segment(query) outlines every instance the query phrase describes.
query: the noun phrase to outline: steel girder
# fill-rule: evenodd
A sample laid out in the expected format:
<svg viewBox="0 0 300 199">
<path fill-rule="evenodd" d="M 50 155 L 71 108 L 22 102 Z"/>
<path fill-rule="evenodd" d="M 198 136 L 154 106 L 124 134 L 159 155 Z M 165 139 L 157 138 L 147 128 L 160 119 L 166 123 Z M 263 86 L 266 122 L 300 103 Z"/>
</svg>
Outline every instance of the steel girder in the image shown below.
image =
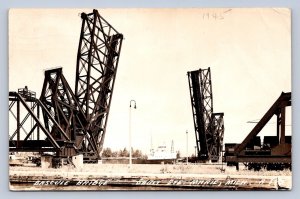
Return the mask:
<svg viewBox="0 0 300 199">
<path fill-rule="evenodd" d="M 19 90 L 19 93 L 13 92 L 9 92 L 9 110 L 16 122 L 16 128 L 10 135 L 10 151 L 54 151 L 58 157 L 67 157 L 83 153 L 85 162 L 97 162 L 100 158 L 100 153 L 102 149 L 115 78 L 120 54 L 123 35 L 119 33 L 104 19 L 99 14 L 97 10 L 93 10 L 91 14 L 81 13 L 82 26 L 78 49 L 77 60 L 75 90 L 75 94 L 64 77 L 60 68 L 45 71 L 45 77 L 42 91 L 40 99 L 35 99 L 35 92 L 27 92 L 27 88 Z M 26 130 L 30 118 L 35 121 L 31 129 Z M 26 113 L 23 119 L 21 113 L 23 109 Z M 25 138 L 20 135 L 25 133 Z M 17 107 L 15 113 L 13 107 Z M 42 120 L 40 115 L 44 115 Z"/>
<path fill-rule="evenodd" d="M 91 137 L 90 133 L 88 130 L 88 122 L 68 83 L 64 77 L 62 72 L 62 68 L 58 68 L 51 70 L 45 71 L 45 75 L 43 87 L 41 96 L 40 100 L 46 108 L 46 109 L 57 122 L 59 126 L 64 133 L 68 139 L 66 142 L 65 138 L 61 134 L 57 132 L 58 128 L 53 128 L 49 129 L 49 125 L 50 123 L 48 115 L 43 114 L 46 127 L 50 131 L 52 136 L 57 140 L 63 140 L 66 144 L 65 148 L 68 148 L 67 151 L 75 151 L 75 153 L 82 153 L 91 152 L 98 155 L 98 148 L 95 141 Z M 97 155 L 96 158 L 100 158 Z M 63 153 L 65 154 L 69 152 Z"/>
<path fill-rule="evenodd" d="M 217 161 L 220 157 L 223 139 L 224 132 L 223 113 L 213 113 L 213 99 L 211 81 L 211 75 L 210 68 L 206 69 L 201 69 L 194 71 L 188 72 L 189 85 L 194 123 L 196 140 L 196 145 L 198 153 L 198 159 L 203 160 L 208 160 Z"/>
<path fill-rule="evenodd" d="M 269 109 L 246 137 L 241 143 L 235 147 L 234 153 L 237 157 L 238 156 L 244 155 L 244 149 L 245 151 L 247 145 L 252 141 L 270 120 L 274 115 L 276 115 L 277 123 L 277 138 L 279 142 L 279 145 L 284 145 L 286 144 L 285 139 L 285 117 L 286 107 L 291 106 L 291 92 L 286 93 L 282 92 L 281 94 L 271 107 Z M 288 152 L 291 153 L 291 151 Z"/>
<path fill-rule="evenodd" d="M 197 154 L 199 159 L 203 159 L 201 158 L 207 159 L 208 155 L 208 148 L 206 140 L 205 128 L 205 124 L 203 114 L 204 110 L 203 109 L 202 96 L 200 88 L 200 86 L 199 71 L 191 71 L 193 72 L 188 72 L 189 82 L 189 84 L 191 99 L 192 108 L 194 125 L 195 128 L 196 144 L 198 154 Z"/>
<path fill-rule="evenodd" d="M 239 167 L 239 162 L 250 164 L 255 164 L 259 166 L 264 165 L 270 166 L 286 164 L 290 165 L 292 160 L 291 154 L 292 142 L 291 137 L 285 135 L 285 117 L 286 107 L 291 106 L 291 92 L 286 93 L 282 92 L 278 98 L 263 116 L 260 120 L 246 137 L 240 144 L 229 144 L 232 145 L 225 148 L 224 161 L 228 164 L 235 165 L 238 171 Z M 259 143 L 259 148 L 255 148 L 250 146 L 254 146 L 255 140 L 257 136 L 268 122 L 270 121 L 273 116 L 276 116 L 277 122 L 277 132 L 276 136 L 264 136 L 264 144 Z M 269 138 L 272 140 L 265 140 Z"/>
<path fill-rule="evenodd" d="M 54 139 L 51 133 L 43 122 L 40 117 L 40 112 L 44 110 L 45 108 L 38 99 L 32 98 L 27 98 L 16 92 L 9 92 L 9 111 L 11 116 L 9 121 L 10 123 L 10 128 L 15 127 L 17 128 L 9 132 L 14 132 L 9 137 L 9 151 L 52 151 L 56 152 L 60 151 L 63 142 Z M 58 127 L 59 125 L 51 118 L 52 125 Z M 50 112 L 45 112 L 46 116 Z M 17 125 L 11 125 L 15 123 Z"/>
<path fill-rule="evenodd" d="M 214 161 L 218 161 L 221 153 L 222 153 L 223 142 L 224 132 L 224 118 L 223 120 L 224 113 L 213 113 L 212 116 L 212 125 L 211 123 L 212 129 L 212 144 L 210 144 L 211 149 L 210 147 L 211 160 Z"/>
<path fill-rule="evenodd" d="M 60 68 L 51 70 L 45 71 L 45 76 L 42 90 L 40 100 L 46 108 L 46 109 L 59 125 L 59 128 L 64 132 L 65 136 L 62 136 L 62 134 L 58 133 L 58 129 L 53 127 L 51 123 L 49 115 L 48 115 L 43 112 L 44 122 L 45 120 L 45 125 L 47 129 L 56 140 L 70 140 L 68 141 L 74 140 L 75 136 L 75 129 L 72 125 L 75 112 L 76 108 L 76 103 L 72 98 L 72 91 L 70 90 L 68 85 L 62 74 L 62 69 Z"/>
<path fill-rule="evenodd" d="M 90 133 L 91 137 L 96 143 L 98 154 L 102 151 L 107 122 L 114 85 L 121 48 L 123 35 L 119 33 L 104 19 L 100 16 L 97 10 L 93 10 L 93 13 L 87 14 L 83 13 L 81 14 L 82 22 L 82 26 L 78 51 L 77 60 L 75 90 L 75 96 L 88 122 L 88 130 Z M 87 142 L 89 148 L 91 143 Z"/>
</svg>

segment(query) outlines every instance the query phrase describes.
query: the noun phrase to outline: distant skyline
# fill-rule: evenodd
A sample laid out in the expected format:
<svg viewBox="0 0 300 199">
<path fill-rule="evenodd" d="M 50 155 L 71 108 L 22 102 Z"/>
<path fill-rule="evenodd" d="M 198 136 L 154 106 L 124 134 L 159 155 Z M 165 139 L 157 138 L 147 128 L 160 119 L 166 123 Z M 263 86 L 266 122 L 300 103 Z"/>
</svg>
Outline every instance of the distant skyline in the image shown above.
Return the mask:
<svg viewBox="0 0 300 199">
<path fill-rule="evenodd" d="M 99 9 L 99 13 L 117 30 L 126 37 L 123 42 L 104 144 L 104 147 L 109 147 L 113 149 L 121 149 L 128 146 L 129 103 L 132 99 L 136 100 L 137 109 L 132 110 L 132 147 L 148 152 L 152 141 L 154 147 L 164 143 L 170 148 L 173 139 L 175 150 L 180 150 L 183 156 L 186 152 L 186 131 L 188 131 L 189 154 L 194 154 L 195 138 L 187 74 L 188 71 L 211 67 L 214 112 L 224 112 L 224 122 L 225 126 L 224 143 L 238 143 L 242 141 L 255 125 L 247 121 L 258 121 L 279 96 L 281 92 L 291 92 L 291 15 L 289 9 L 256 8 L 176 9 Z M 81 23 L 80 12 L 92 12 L 92 9 L 11 9 L 9 13 L 9 90 L 16 90 L 27 85 L 30 90 L 36 91 L 39 98 L 41 92 L 45 69 L 59 66 L 63 67 L 63 74 L 74 91 L 76 59 Z M 275 125 L 272 120 L 259 135 L 275 135 Z M 287 134 L 291 135 L 291 109 L 287 108 Z"/>
</svg>

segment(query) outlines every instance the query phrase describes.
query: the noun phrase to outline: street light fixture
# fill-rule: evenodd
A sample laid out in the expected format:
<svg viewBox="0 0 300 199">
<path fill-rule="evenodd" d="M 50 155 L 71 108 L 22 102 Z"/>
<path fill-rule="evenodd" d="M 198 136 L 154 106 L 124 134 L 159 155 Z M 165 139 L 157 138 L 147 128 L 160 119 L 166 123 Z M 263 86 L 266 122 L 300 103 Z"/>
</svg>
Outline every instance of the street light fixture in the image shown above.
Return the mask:
<svg viewBox="0 0 300 199">
<path fill-rule="evenodd" d="M 187 155 L 186 159 L 186 163 L 188 166 L 188 132 L 186 129 L 186 157 Z"/>
<path fill-rule="evenodd" d="M 131 103 L 134 102 L 134 104 L 133 108 L 136 109 L 136 102 L 135 100 L 131 100 L 130 102 L 129 111 L 129 164 L 131 167 L 132 163 L 132 157 L 131 142 L 131 107 L 132 107 Z"/>
</svg>

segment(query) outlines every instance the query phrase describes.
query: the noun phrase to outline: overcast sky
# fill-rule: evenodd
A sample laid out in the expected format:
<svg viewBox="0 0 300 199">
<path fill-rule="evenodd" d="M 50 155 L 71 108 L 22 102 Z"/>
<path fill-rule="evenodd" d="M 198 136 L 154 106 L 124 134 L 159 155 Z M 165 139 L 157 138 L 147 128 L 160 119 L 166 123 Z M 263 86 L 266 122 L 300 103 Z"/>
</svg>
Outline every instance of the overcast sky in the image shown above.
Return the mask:
<svg viewBox="0 0 300 199">
<path fill-rule="evenodd" d="M 211 67 L 214 112 L 224 112 L 225 134 L 224 143 L 234 143 L 241 142 L 255 125 L 246 121 L 258 121 L 278 97 L 282 91 L 291 92 L 291 22 L 289 9 L 245 9 L 118 9 L 99 9 L 99 13 L 125 37 L 122 47 L 104 145 L 117 150 L 128 146 L 129 104 L 130 100 L 137 100 L 137 109 L 132 111 L 132 147 L 141 149 L 146 152 L 150 150 L 151 138 L 154 147 L 164 143 L 169 147 L 173 139 L 175 150 L 180 150 L 183 155 L 186 151 L 186 131 L 188 131 L 189 147 L 189 154 L 194 153 L 195 139 L 192 113 L 188 83 L 187 72 L 201 68 Z M 63 73 L 74 91 L 75 82 L 76 58 L 81 26 L 80 12 L 92 12 L 92 9 L 12 9 L 9 13 L 9 90 L 16 90 L 27 85 L 29 89 L 37 92 L 38 98 L 41 92 L 45 69 L 59 66 L 63 67 Z M 272 120 L 259 135 L 276 135 L 274 121 Z M 291 135 L 291 108 L 287 109 L 287 134 Z"/>
</svg>

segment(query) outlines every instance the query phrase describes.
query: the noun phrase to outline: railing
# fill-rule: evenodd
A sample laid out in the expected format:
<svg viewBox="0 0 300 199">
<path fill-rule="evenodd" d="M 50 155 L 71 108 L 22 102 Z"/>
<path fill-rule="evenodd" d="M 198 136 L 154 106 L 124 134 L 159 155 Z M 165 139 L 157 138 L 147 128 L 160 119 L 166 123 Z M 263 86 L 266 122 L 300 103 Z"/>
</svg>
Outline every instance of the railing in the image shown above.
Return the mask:
<svg viewBox="0 0 300 199">
<path fill-rule="evenodd" d="M 36 98 L 36 92 L 28 90 L 27 88 L 22 88 L 18 89 L 18 95 L 19 93 L 22 97 L 27 98 Z"/>
</svg>

